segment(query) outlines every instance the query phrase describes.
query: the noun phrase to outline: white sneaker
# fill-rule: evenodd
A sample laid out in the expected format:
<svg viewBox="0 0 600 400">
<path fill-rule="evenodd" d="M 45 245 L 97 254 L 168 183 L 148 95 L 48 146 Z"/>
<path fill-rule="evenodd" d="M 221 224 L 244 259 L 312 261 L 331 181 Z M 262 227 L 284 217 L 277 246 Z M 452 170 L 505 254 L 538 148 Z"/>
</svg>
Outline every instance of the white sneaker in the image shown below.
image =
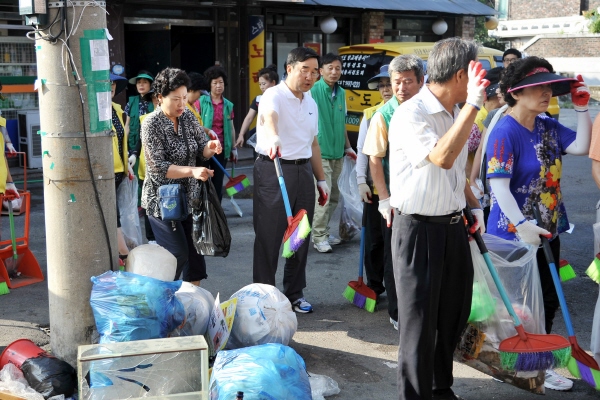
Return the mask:
<svg viewBox="0 0 600 400">
<path fill-rule="evenodd" d="M 338 245 L 343 242 L 342 241 L 342 240 L 332 235 L 329 235 L 328 239 L 328 243 L 332 246 Z"/>
<path fill-rule="evenodd" d="M 332 248 L 330 244 L 326 239 L 325 241 L 317 242 L 316 241 L 313 245 L 316 250 L 321 253 L 328 253 L 332 252 Z"/>
<path fill-rule="evenodd" d="M 294 311 L 298 313 L 312 313 L 313 309 L 312 305 L 308 302 L 307 302 L 305 298 L 301 298 L 297 300 L 292 304 L 293 310 Z"/>
<path fill-rule="evenodd" d="M 152 241 L 148 241 L 148 245 L 149 244 L 157 245 L 157 242 L 154 240 L 150 240 Z"/>
<path fill-rule="evenodd" d="M 565 377 L 557 373 L 551 369 L 546 370 L 545 381 L 544 386 L 550 389 L 560 391 L 567 391 L 571 389 L 573 385 L 573 382 Z"/>
<path fill-rule="evenodd" d="M 398 322 L 394 320 L 390 316 L 390 322 L 393 326 L 396 331 L 398 331 Z"/>
</svg>

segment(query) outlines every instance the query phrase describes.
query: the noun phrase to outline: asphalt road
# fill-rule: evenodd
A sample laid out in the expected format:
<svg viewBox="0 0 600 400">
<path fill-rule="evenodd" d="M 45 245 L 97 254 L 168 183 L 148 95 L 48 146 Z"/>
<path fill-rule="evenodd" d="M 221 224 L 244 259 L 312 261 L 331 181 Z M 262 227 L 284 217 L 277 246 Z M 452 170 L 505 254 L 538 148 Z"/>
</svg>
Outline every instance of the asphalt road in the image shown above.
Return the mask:
<svg viewBox="0 0 600 400">
<path fill-rule="evenodd" d="M 304 293 L 316 310 L 313 314 L 298 315 L 299 328 L 291 344 L 306 361 L 308 371 L 329 376 L 337 381 L 342 393 L 330 399 L 397 399 L 396 383 L 398 335 L 389 322 L 384 302 L 379 311 L 372 314 L 350 305 L 341 295 L 348 282 L 356 278 L 359 248 L 359 237 L 350 242 L 337 246 L 332 254 L 320 254 L 311 248 L 307 270 L 308 286 Z M 591 161 L 586 157 L 565 156 L 564 163 L 562 189 L 570 220 L 576 226 L 573 234 L 562 234 L 562 257 L 570 261 L 579 277 L 563 285 L 579 342 L 584 349 L 588 349 L 594 308 L 599 287 L 583 274 L 594 256 L 592 225 L 595 221 L 595 205 L 600 195 L 590 175 Z M 201 284 L 215 295 L 220 292 L 222 300 L 252 281 L 251 257 L 253 240 L 251 199 L 237 199 L 245 216 L 239 218 L 227 199 L 223 200 L 225 212 L 229 219 L 233 240 L 233 249 L 228 258 L 207 258 L 209 278 Z M 48 349 L 48 289 L 45 282 L 12 290 L 9 295 L 0 296 L 0 351 L 15 339 L 28 338 Z M 536 396 L 502 383 L 495 382 L 489 377 L 463 365 L 455 363 L 455 392 L 467 399 L 532 399 Z M 33 202 L 31 217 L 31 248 L 46 274 L 45 234 L 54 234 L 51 227 L 46 233 L 43 206 L 43 188 L 41 183 L 30 185 Z M 550 399 L 588 399 L 598 394 L 581 381 L 576 381 L 572 391 L 563 393 L 547 390 L 545 395 Z M 574 110 L 562 110 L 560 119 L 563 124 L 574 128 L 577 122 Z M 566 335 L 562 317 L 558 315 L 555 321 L 556 333 Z M 2 238 L 8 238 L 8 218 L 1 217 Z M 252 170 L 248 165 L 246 169 L 238 168 L 238 173 L 246 173 L 252 182 Z M 24 217 L 17 217 L 17 226 L 22 226 Z M 277 279 L 281 288 L 282 277 L 281 268 Z M 597 114 L 600 107 L 592 109 L 592 117 Z M 339 221 L 339 212 L 334 215 L 333 221 Z M 337 226 L 334 222 L 333 232 L 337 234 Z"/>
</svg>

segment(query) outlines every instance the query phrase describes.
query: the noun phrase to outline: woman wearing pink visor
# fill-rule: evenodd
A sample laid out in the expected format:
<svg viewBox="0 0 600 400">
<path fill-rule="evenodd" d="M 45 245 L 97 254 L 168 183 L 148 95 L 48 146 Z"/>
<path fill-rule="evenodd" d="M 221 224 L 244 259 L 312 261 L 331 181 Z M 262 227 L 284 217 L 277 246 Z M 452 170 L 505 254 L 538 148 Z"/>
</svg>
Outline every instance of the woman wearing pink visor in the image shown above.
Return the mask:
<svg viewBox="0 0 600 400">
<path fill-rule="evenodd" d="M 563 154 L 588 155 L 592 125 L 588 109 L 590 94 L 581 76 L 569 78 L 555 74 L 551 64 L 543 58 L 530 57 L 510 63 L 500 81 L 500 89 L 512 111 L 495 126 L 490 135 L 486 149 L 487 159 L 487 175 L 491 188 L 492 205 L 488 223 L 488 233 L 510 240 L 521 240 L 537 247 L 540 243 L 540 235 L 548 236 L 555 259 L 559 259 L 560 247 L 559 234 L 568 230 L 569 225 L 560 187 Z M 547 333 L 551 332 L 552 324 L 559 302 L 546 259 L 541 248 L 536 252 L 545 310 L 545 328 Z M 577 132 L 544 115 L 547 110 L 551 97 L 570 93 L 578 117 Z M 546 373 L 545 387 L 556 390 L 570 390 L 572 382 L 549 369 Z M 540 226 L 536 225 L 532 209 L 534 203 L 538 204 L 543 222 Z"/>
</svg>

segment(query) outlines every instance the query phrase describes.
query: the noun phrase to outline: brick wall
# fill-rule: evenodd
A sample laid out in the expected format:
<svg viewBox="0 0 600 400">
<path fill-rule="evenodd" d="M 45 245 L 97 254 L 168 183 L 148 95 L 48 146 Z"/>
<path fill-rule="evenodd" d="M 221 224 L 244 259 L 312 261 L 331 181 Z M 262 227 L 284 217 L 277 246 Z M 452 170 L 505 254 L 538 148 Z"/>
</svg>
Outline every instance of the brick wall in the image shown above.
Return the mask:
<svg viewBox="0 0 600 400">
<path fill-rule="evenodd" d="M 457 36 L 462 38 L 466 40 L 473 40 L 475 32 L 475 17 L 471 16 L 465 16 L 461 17 L 455 17 L 455 35 L 452 36 Z"/>
<path fill-rule="evenodd" d="M 580 15 L 580 6 L 581 0 L 511 0 L 509 4 L 509 20 L 531 19 L 540 18 L 563 17 L 567 16 Z M 600 3 L 600 0 L 590 0 L 589 3 Z"/>
<path fill-rule="evenodd" d="M 598 50 L 600 47 L 600 37 L 584 37 L 570 38 L 567 37 L 563 38 L 542 38 L 526 49 L 527 54 L 531 56 L 536 56 L 545 58 L 552 57 L 598 57 Z"/>
<path fill-rule="evenodd" d="M 384 12 L 367 12 L 362 14 L 362 35 L 363 39 L 362 43 L 369 43 L 371 39 L 384 39 Z"/>
</svg>

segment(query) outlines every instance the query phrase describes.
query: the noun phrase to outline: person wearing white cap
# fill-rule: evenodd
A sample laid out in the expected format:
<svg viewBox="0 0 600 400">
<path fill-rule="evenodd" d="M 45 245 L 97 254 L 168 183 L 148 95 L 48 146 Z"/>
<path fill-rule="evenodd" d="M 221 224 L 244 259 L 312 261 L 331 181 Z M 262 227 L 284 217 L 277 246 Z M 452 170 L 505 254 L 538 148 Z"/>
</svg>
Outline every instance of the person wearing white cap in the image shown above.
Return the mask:
<svg viewBox="0 0 600 400">
<path fill-rule="evenodd" d="M 560 258 L 560 243 L 559 234 L 570 229 L 561 189 L 563 154 L 587 155 L 589 150 L 592 124 L 588 109 L 590 94 L 581 76 L 568 78 L 555 74 L 552 65 L 544 59 L 535 56 L 513 62 L 507 68 L 499 86 L 505 100 L 512 109 L 508 115 L 497 123 L 489 138 L 486 150 L 487 160 L 487 177 L 491 186 L 492 204 L 488 222 L 489 233 L 508 240 L 520 240 L 536 247 L 540 245 L 542 235 L 550 238 L 550 246 L 556 260 Z M 551 333 L 553 321 L 559 302 L 546 258 L 541 247 L 537 253 L 537 259 L 544 304 L 546 333 Z M 577 132 L 567 128 L 554 119 L 545 116 L 551 97 L 570 93 L 578 117 Z M 573 382 L 548 369 L 545 380 L 545 387 L 556 390 L 570 390 Z M 537 203 L 543 222 L 538 225 L 532 211 Z"/>
</svg>

